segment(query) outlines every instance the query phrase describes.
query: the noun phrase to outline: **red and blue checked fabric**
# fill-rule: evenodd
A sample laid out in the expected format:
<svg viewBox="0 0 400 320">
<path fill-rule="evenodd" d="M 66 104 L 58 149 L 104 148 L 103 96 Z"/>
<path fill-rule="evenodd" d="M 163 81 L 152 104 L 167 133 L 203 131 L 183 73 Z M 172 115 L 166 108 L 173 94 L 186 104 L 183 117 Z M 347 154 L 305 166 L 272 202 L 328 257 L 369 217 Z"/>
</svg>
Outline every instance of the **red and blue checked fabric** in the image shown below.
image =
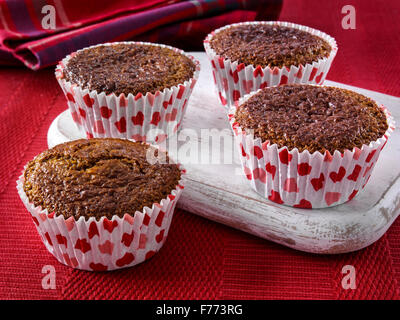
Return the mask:
<svg viewBox="0 0 400 320">
<path fill-rule="evenodd" d="M 241 21 L 260 20 L 277 20 L 283 0 L 193 0 L 189 1 L 173 0 L 138 0 L 134 1 L 124 0 L 113 1 L 105 0 L 0 0 L 0 64 L 24 64 L 28 67 L 35 70 L 55 64 L 69 53 L 85 47 L 99 43 L 126 40 L 136 40 L 156 42 L 174 45 L 184 49 L 201 49 L 203 39 L 211 30 L 227 24 Z M 51 5 L 55 13 L 55 29 L 44 29 L 42 24 L 50 12 L 47 6 Z"/>
</svg>

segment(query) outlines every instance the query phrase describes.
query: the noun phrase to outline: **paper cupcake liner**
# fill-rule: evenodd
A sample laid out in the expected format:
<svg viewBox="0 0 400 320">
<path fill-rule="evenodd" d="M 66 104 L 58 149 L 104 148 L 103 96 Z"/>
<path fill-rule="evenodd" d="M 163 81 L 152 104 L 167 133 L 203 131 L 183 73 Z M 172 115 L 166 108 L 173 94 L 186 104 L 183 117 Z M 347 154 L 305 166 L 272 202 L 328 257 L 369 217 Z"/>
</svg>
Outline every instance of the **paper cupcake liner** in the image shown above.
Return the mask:
<svg viewBox="0 0 400 320">
<path fill-rule="evenodd" d="M 381 152 L 395 126 L 393 118 L 385 107 L 381 106 L 387 118 L 388 128 L 383 136 L 367 145 L 351 150 L 346 150 L 342 153 L 336 150 L 332 156 L 328 150 L 323 154 L 318 152 L 311 153 L 307 150 L 300 152 L 295 148 L 289 151 L 287 147 L 279 147 L 275 144 L 271 144 L 267 141 L 263 143 L 260 138 L 256 138 L 241 128 L 235 118 L 236 108 L 259 91 L 242 97 L 234 106 L 230 108 L 228 116 L 234 134 L 244 173 L 252 188 L 263 197 L 277 203 L 300 208 L 322 208 L 334 206 L 348 201 L 354 198 L 359 191 L 363 189 L 370 177 Z"/>
<path fill-rule="evenodd" d="M 134 216 L 126 214 L 121 218 L 116 215 L 110 220 L 104 217 L 97 221 L 93 216 L 86 220 L 83 216 L 76 220 L 72 217 L 65 219 L 63 215 L 55 216 L 54 212 L 50 213 L 46 210 L 31 203 L 23 189 L 24 176 L 22 173 L 17 182 L 17 189 L 20 197 L 26 208 L 31 214 L 33 221 L 42 240 L 49 252 L 60 262 L 73 268 L 91 271 L 107 271 L 134 266 L 150 258 L 161 249 L 167 237 L 176 204 L 184 188 L 182 178 L 176 187 L 165 199 L 153 204 L 152 208 L 146 207 L 141 211 L 136 211 Z M 183 176 L 186 171 L 179 164 Z"/>
<path fill-rule="evenodd" d="M 192 56 L 179 49 L 169 46 L 145 42 L 116 42 L 93 46 L 79 50 L 65 57 L 56 67 L 55 75 L 67 99 L 70 112 L 74 121 L 83 135 L 88 138 L 99 137 L 108 137 L 132 139 L 138 141 L 146 141 L 152 143 L 158 143 L 175 134 L 179 129 L 187 107 L 189 98 L 200 73 L 200 63 Z M 69 60 L 80 51 L 98 46 L 124 44 L 140 44 L 156 46 L 170 49 L 188 57 L 195 63 L 196 67 L 193 78 L 181 84 L 153 93 L 147 92 L 139 93 L 135 96 L 131 94 L 125 95 L 108 94 L 94 90 L 85 89 L 64 79 L 63 71 Z"/>
<path fill-rule="evenodd" d="M 247 22 L 231 24 L 215 30 L 208 35 L 204 41 L 204 47 L 212 66 L 213 77 L 215 82 L 221 104 L 228 109 L 240 98 L 251 92 L 267 87 L 285 84 L 301 83 L 302 84 L 322 84 L 324 81 L 338 49 L 335 39 L 323 32 L 309 27 L 287 22 L 273 21 L 260 21 L 256 22 Z M 230 27 L 241 25 L 270 25 L 288 27 L 298 29 L 307 32 L 324 39 L 329 43 L 332 49 L 328 57 L 316 61 L 311 64 L 297 66 L 291 65 L 285 66 L 281 68 L 275 67 L 274 68 L 248 65 L 227 59 L 218 55 L 211 47 L 210 42 L 214 35 L 219 32 Z"/>
</svg>

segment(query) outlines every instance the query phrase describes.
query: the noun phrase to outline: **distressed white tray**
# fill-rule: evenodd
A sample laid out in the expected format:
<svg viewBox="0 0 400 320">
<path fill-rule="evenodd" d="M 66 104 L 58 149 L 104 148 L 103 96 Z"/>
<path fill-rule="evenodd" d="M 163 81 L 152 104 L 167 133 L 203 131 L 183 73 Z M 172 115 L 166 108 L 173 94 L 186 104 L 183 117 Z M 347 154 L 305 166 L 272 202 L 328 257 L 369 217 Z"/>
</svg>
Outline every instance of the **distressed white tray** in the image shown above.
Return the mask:
<svg viewBox="0 0 400 320">
<path fill-rule="evenodd" d="M 332 208 L 308 210 L 279 205 L 264 199 L 251 189 L 241 171 L 240 163 L 232 143 L 233 137 L 230 131 L 225 111 L 220 105 L 213 84 L 210 65 L 204 53 L 192 53 L 200 61 L 202 69 L 199 80 L 192 95 L 179 137 L 183 139 L 178 145 L 186 144 L 185 150 L 198 147 L 199 153 L 190 152 L 191 158 L 169 150 L 172 155 L 187 168 L 186 187 L 178 206 L 193 213 L 292 248 L 313 253 L 340 253 L 353 251 L 366 247 L 379 239 L 387 230 L 400 213 L 400 140 L 398 128 L 392 135 L 382 153 L 366 188 L 350 202 Z M 69 112 L 65 111 L 54 120 L 48 132 L 48 147 L 67 141 L 82 138 L 72 120 Z M 400 125 L 400 98 L 395 97 L 326 80 L 325 84 L 348 88 L 366 95 L 385 105 Z M 198 133 L 203 128 L 225 129 L 229 136 L 224 150 L 215 144 L 210 145 L 200 136 L 185 143 L 187 128 L 195 129 Z M 195 164 L 193 159 L 209 159 L 213 156 L 222 155 L 223 151 L 227 155 L 234 154 L 233 164 Z"/>
</svg>

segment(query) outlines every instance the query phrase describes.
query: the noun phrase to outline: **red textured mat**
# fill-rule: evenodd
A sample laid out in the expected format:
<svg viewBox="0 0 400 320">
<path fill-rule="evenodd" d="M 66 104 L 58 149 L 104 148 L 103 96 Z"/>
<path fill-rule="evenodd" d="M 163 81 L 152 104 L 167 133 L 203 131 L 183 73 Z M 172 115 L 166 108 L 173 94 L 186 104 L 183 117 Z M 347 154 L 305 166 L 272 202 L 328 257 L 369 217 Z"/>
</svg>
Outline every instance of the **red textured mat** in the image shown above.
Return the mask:
<svg viewBox="0 0 400 320">
<path fill-rule="evenodd" d="M 0 69 L 0 298 L 51 299 L 274 299 L 398 299 L 400 275 L 400 220 L 398 219 L 384 236 L 372 246 L 355 253 L 333 256 L 319 256 L 298 252 L 209 221 L 179 210 L 174 218 L 168 239 L 161 251 L 148 262 L 129 269 L 107 273 L 92 273 L 74 270 L 60 264 L 48 253 L 37 234 L 30 217 L 19 200 L 15 187 L 15 182 L 25 163 L 46 147 L 46 134 L 51 121 L 66 108 L 64 98 L 53 76 L 53 70 L 44 70 L 37 73 L 23 69 Z M 345 30 L 341 29 L 341 8 L 347 1 L 298 1 L 285 1 L 281 19 L 315 27 L 335 36 L 340 47 L 328 79 L 400 96 L 400 42 L 399 25 L 400 4 L 397 0 L 381 2 L 361 0 L 352 2 L 357 12 L 357 30 Z M 342 278 L 341 269 L 348 263 L 356 268 L 356 290 L 344 290 L 341 285 Z M 56 268 L 56 290 L 42 290 L 42 266 L 51 264 Z"/>
</svg>

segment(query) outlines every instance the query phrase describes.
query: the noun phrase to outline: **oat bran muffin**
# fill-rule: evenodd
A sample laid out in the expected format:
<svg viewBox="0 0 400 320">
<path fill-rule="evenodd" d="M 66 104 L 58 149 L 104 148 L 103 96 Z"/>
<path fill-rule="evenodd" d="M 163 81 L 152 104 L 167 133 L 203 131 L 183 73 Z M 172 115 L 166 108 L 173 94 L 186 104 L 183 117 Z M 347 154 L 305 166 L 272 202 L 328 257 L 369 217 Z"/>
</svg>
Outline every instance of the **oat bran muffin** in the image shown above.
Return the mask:
<svg viewBox="0 0 400 320">
<path fill-rule="evenodd" d="M 144 42 L 118 42 L 114 43 L 106 43 L 84 48 L 70 54 L 60 61 L 56 68 L 55 76 L 66 98 L 71 116 L 82 136 L 89 138 L 121 138 L 152 143 L 159 143 L 178 132 L 181 126 L 191 94 L 199 76 L 200 70 L 200 63 L 192 56 L 179 49 L 159 44 Z"/>
<path fill-rule="evenodd" d="M 169 48 L 165 47 L 134 43 L 121 43 L 119 44 L 103 45 L 97 46 L 80 51 L 70 59 L 63 72 L 66 80 L 79 85 L 85 89 L 94 90 L 108 94 L 114 93 L 119 96 L 123 92 L 126 96 L 130 93 L 135 96 L 139 93 L 144 94 L 148 92 L 154 93 L 158 91 L 175 86 L 189 80 L 193 77 L 196 67 L 193 61 L 187 57 Z"/>
<path fill-rule="evenodd" d="M 307 32 L 294 28 L 276 25 L 254 24 L 240 24 L 228 28 L 216 33 L 210 42 L 210 44 L 217 54 L 225 58 L 247 65 L 260 66 L 263 68 L 268 66 L 271 68 L 295 65 L 296 66 L 309 64 L 320 59 L 328 57 L 332 49 L 328 42 L 322 38 Z"/>
<path fill-rule="evenodd" d="M 230 110 L 228 115 L 245 176 L 254 190 L 263 197 L 278 204 L 283 204 L 297 208 L 324 208 L 334 206 L 352 200 L 367 184 L 380 155 L 394 128 L 394 121 L 385 107 L 379 106 L 372 100 L 353 91 L 327 86 L 303 85 L 292 84 L 261 89 L 242 98 Z"/>
<path fill-rule="evenodd" d="M 295 83 L 302 84 L 323 84 L 338 49 L 335 39 L 321 31 L 309 27 L 287 22 L 275 21 L 255 21 L 238 23 L 225 26 L 210 33 L 203 42 L 205 50 L 210 61 L 221 104 L 227 109 L 245 95 L 263 88 Z"/>
<path fill-rule="evenodd" d="M 121 217 L 126 213 L 134 216 L 136 211 L 142 211 L 144 207 L 149 207 L 167 197 L 176 187 L 181 177 L 179 167 L 174 163 L 163 164 L 157 163 L 151 164 L 147 161 L 146 156 L 149 145 L 139 142 L 133 142 L 126 140 L 107 138 L 103 139 L 78 140 L 58 145 L 51 149 L 44 151 L 33 160 L 29 162 L 24 172 L 24 190 L 30 202 L 58 215 L 62 215 L 66 218 L 73 217 L 76 221 L 82 216 L 86 219 L 94 217 L 98 220 L 104 216 L 111 220 L 114 215 Z M 155 155 L 159 154 L 156 149 Z"/>
<path fill-rule="evenodd" d="M 299 152 L 307 150 L 311 153 L 318 151 L 323 154 L 328 151 L 332 154 L 337 150 L 341 152 L 345 150 L 351 150 L 355 147 L 361 148 L 363 144 L 367 145 L 381 137 L 388 128 L 385 114 L 373 100 L 355 92 L 338 88 L 307 85 L 285 85 L 277 87 L 265 88 L 237 108 L 235 119 L 244 130 L 253 129 L 256 137 L 260 137 L 264 141 L 268 141 L 272 144 L 276 144 L 280 147 L 287 146 L 289 150 L 297 148 Z"/>
<path fill-rule="evenodd" d="M 182 178 L 185 171 L 179 164 L 174 164 L 167 155 L 156 147 L 140 142 L 110 138 L 96 139 L 86 140 L 82 139 L 61 144 L 43 152 L 27 164 L 17 183 L 17 189 L 21 200 L 30 214 L 38 232 L 46 248 L 60 262 L 73 268 L 91 271 L 108 271 L 133 266 L 151 258 L 160 250 L 166 240 L 176 205 L 184 188 Z"/>
</svg>

